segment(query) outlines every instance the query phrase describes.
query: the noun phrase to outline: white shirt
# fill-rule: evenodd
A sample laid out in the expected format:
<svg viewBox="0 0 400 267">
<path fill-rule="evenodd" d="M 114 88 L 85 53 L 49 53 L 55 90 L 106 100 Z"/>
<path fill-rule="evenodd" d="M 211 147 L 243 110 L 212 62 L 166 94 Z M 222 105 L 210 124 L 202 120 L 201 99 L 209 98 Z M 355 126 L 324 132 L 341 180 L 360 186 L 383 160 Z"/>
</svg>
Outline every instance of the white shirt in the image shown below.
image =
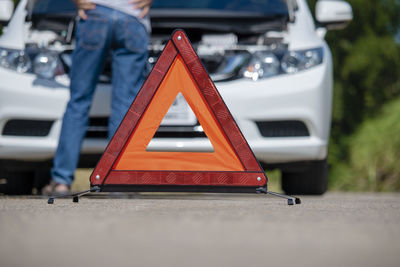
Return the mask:
<svg viewBox="0 0 400 267">
<path fill-rule="evenodd" d="M 143 9 L 135 9 L 133 4 L 129 3 L 130 0 L 90 0 L 90 2 L 108 7 L 125 13 L 133 16 L 138 17 L 142 10 Z M 151 31 L 149 14 L 144 17 L 138 20 L 144 25 L 148 32 L 150 32 Z"/>
</svg>

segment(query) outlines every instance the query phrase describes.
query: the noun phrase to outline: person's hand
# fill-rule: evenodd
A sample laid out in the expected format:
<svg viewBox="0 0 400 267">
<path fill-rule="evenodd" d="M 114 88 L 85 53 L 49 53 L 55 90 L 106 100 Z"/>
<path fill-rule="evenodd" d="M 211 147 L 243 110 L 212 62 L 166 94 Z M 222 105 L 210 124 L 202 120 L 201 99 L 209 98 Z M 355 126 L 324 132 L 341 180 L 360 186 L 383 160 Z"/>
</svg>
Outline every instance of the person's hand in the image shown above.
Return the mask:
<svg viewBox="0 0 400 267">
<path fill-rule="evenodd" d="M 148 13 L 149 12 L 152 1 L 153 0 L 131 0 L 130 3 L 134 5 L 134 9 L 142 9 L 141 13 L 139 14 L 139 18 L 144 18 Z"/>
<path fill-rule="evenodd" d="M 95 7 L 97 6 L 93 3 L 87 0 L 73 0 L 76 5 L 78 9 L 78 16 L 84 20 L 88 19 L 87 18 L 87 14 L 86 16 L 85 10 L 89 10 L 97 8 Z"/>
</svg>

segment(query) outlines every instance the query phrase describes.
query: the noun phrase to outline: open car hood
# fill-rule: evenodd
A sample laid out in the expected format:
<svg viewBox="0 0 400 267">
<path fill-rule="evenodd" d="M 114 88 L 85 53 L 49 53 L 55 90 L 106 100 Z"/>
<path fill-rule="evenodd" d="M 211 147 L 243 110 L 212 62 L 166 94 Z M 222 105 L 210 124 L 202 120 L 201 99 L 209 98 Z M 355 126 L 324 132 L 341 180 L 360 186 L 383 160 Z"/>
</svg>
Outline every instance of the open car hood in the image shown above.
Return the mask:
<svg viewBox="0 0 400 267">
<path fill-rule="evenodd" d="M 182 28 L 188 31 L 193 30 L 203 30 L 209 32 L 230 32 L 240 34 L 259 34 L 271 30 L 275 30 L 280 31 L 286 28 L 286 25 L 289 18 L 287 14 L 264 15 L 251 13 L 239 12 L 233 12 L 209 10 L 186 10 L 170 9 L 166 10 L 160 9 L 152 9 L 150 13 L 152 28 L 154 32 L 164 31 L 169 32 L 177 28 Z"/>
<path fill-rule="evenodd" d="M 175 1 L 170 1 L 167 7 L 163 6 L 167 2 L 160 0 L 153 5 L 150 11 L 150 16 L 153 33 L 161 32 L 170 33 L 177 28 L 182 28 L 188 31 L 229 32 L 239 34 L 259 34 L 271 30 L 275 30 L 279 31 L 285 29 L 289 18 L 290 8 L 286 9 L 281 6 L 276 10 L 272 4 L 270 11 L 263 3 L 262 6 L 264 9 L 260 10 L 255 8 L 246 9 L 246 6 L 239 6 L 232 9 L 226 8 L 219 9 L 215 8 L 190 8 L 193 3 L 187 4 L 188 8 L 183 8 L 176 3 L 177 8 L 169 6 Z M 77 13 L 75 5 L 70 1 L 64 1 L 52 0 L 50 1 L 39 1 L 37 4 L 28 6 L 28 20 L 32 21 L 35 28 L 40 29 L 53 30 L 59 32 L 65 29 L 66 25 L 73 20 Z M 199 6 L 205 6 L 202 1 L 197 1 Z M 285 5 L 286 1 L 281 0 L 281 4 Z M 217 2 L 216 7 L 221 3 Z"/>
<path fill-rule="evenodd" d="M 171 33 L 174 29 L 181 28 L 191 32 L 191 30 L 213 32 L 230 32 L 240 34 L 258 34 L 273 30 L 280 31 L 285 29 L 288 19 L 288 15 L 281 15 L 259 16 L 252 14 L 240 13 L 240 14 L 232 12 L 223 14 L 216 12 L 204 11 L 196 10 L 183 12 L 178 10 L 160 10 L 154 9 L 150 11 L 151 24 L 153 33 Z M 67 13 L 32 15 L 31 20 L 35 28 L 43 30 L 53 30 L 59 32 L 65 29 L 69 22 L 76 16 L 76 12 L 65 12 Z"/>
</svg>

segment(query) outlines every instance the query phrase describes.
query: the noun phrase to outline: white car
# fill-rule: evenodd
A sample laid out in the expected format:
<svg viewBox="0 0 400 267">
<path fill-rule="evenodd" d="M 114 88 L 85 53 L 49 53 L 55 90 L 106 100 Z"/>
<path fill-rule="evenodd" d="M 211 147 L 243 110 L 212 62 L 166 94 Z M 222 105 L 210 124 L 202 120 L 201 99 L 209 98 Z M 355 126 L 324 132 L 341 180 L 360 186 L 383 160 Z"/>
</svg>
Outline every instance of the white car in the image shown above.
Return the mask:
<svg viewBox="0 0 400 267">
<path fill-rule="evenodd" d="M 352 19 L 352 8 L 347 2 L 335 0 L 318 0 L 316 8 L 316 25 L 305 0 L 235 1 L 224 0 L 210 1 L 153 0 L 151 13 L 152 27 L 149 66 L 155 62 L 174 28 L 183 28 L 187 33 L 216 86 L 256 156 L 264 167 L 282 169 L 282 186 L 286 193 L 321 194 L 326 191 L 328 142 L 330 130 L 333 80 L 331 53 L 324 39 L 327 29 L 341 28 Z M 30 1 L 21 0 L 14 12 L 12 0 L 0 0 L 0 20 L 8 23 L 0 39 L 0 192 L 15 194 L 31 192 L 33 187 L 40 188 L 48 179 L 53 156 L 57 146 L 64 110 L 69 97 L 69 79 L 68 74 L 74 42 L 75 8 L 71 1 L 49 0 Z M 149 145 L 148 150 L 208 151 L 213 148 L 184 99 L 178 96 Z M 80 166 L 93 167 L 107 144 L 107 121 L 110 109 L 110 68 L 108 64 L 99 80 L 86 138 L 83 145 Z"/>
</svg>

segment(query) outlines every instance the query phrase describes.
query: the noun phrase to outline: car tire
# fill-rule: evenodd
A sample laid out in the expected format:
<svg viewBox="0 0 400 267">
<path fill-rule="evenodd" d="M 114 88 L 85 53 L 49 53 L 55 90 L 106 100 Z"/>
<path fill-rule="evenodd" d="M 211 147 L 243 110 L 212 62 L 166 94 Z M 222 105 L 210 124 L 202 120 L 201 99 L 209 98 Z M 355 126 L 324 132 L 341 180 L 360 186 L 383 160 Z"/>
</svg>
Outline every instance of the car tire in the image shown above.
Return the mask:
<svg viewBox="0 0 400 267">
<path fill-rule="evenodd" d="M 308 195 L 320 195 L 326 192 L 328 183 L 328 165 L 326 159 L 321 161 L 316 161 L 310 162 L 306 169 L 301 171 L 295 172 L 282 172 L 282 187 L 283 191 L 287 194 Z"/>
<path fill-rule="evenodd" d="M 0 193 L 10 195 L 28 195 L 32 194 L 32 191 L 34 174 L 33 172 L 25 171 L 15 171 L 1 170 L 0 168 L 0 178 L 1 182 L 0 187 Z"/>
</svg>

